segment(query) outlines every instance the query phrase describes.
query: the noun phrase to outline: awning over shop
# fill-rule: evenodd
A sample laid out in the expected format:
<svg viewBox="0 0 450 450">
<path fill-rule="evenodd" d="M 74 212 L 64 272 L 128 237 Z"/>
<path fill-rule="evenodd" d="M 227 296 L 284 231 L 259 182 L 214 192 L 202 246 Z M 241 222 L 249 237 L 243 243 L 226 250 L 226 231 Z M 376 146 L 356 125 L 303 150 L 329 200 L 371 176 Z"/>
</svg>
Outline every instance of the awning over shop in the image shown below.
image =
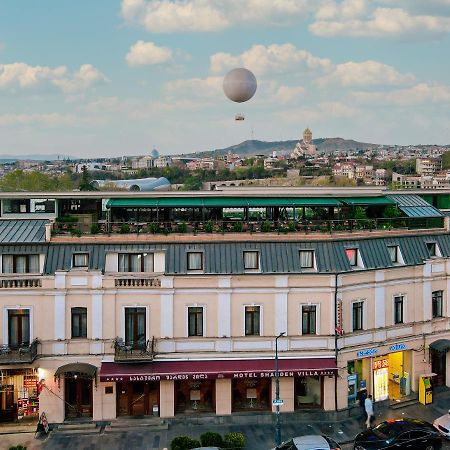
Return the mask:
<svg viewBox="0 0 450 450">
<path fill-rule="evenodd" d="M 59 377 L 63 375 L 68 376 L 66 375 L 72 376 L 75 374 L 80 374 L 88 378 L 94 378 L 96 375 L 97 367 L 87 363 L 80 363 L 76 362 L 78 363 L 73 363 L 64 365 L 58 368 L 55 373 L 55 378 Z"/>
<path fill-rule="evenodd" d="M 344 203 L 350 206 L 379 206 L 395 204 L 395 202 L 389 198 L 383 196 L 379 197 L 357 197 L 341 198 L 340 200 Z"/>
<path fill-rule="evenodd" d="M 446 339 L 440 339 L 436 341 L 435 341 L 429 345 L 430 348 L 438 352 L 443 353 L 444 353 L 450 350 L 450 340 Z"/>
<path fill-rule="evenodd" d="M 203 208 L 235 208 L 258 207 L 314 207 L 338 206 L 342 204 L 338 199 L 325 197 L 292 198 L 280 197 L 263 197 L 259 198 L 255 197 L 221 197 L 201 197 L 139 198 L 121 198 L 108 200 L 106 207 L 109 208 Z"/>
<path fill-rule="evenodd" d="M 100 381 L 106 382 L 111 381 L 149 381 L 172 380 L 199 380 L 229 378 L 237 379 L 254 378 L 270 378 L 275 376 L 275 364 L 274 359 L 263 360 L 234 360 L 172 361 L 156 361 L 142 364 L 102 363 L 100 374 Z M 332 376 L 338 372 L 334 358 L 311 358 L 309 359 L 279 359 L 279 377 Z"/>
</svg>

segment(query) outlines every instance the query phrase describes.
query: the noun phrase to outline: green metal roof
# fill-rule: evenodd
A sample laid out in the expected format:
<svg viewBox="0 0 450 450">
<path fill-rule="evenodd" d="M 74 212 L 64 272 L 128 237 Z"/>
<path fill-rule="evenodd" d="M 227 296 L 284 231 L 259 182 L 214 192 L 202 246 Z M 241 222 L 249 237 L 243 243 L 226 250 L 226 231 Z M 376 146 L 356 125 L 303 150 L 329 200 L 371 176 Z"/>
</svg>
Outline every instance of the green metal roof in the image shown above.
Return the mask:
<svg viewBox="0 0 450 450">
<path fill-rule="evenodd" d="M 431 205 L 425 200 L 418 195 L 410 194 L 392 194 L 387 197 L 392 200 L 398 205 L 399 209 L 403 212 L 409 217 L 442 217 L 443 215 L 438 209 Z"/>
<path fill-rule="evenodd" d="M 348 198 L 341 198 L 340 200 L 344 203 L 348 205 L 355 206 L 359 206 L 386 205 L 395 204 L 394 201 L 386 197 L 350 197 Z"/>
<path fill-rule="evenodd" d="M 149 198 L 121 198 L 108 200 L 107 204 L 107 208 L 152 208 L 156 208 L 179 207 L 184 208 L 207 207 L 235 208 L 242 207 L 256 207 L 285 206 L 289 207 L 314 206 L 338 206 L 342 204 L 338 199 L 321 197 L 295 198 L 289 198 L 281 197 L 277 198 L 271 197 L 264 197 L 260 198 L 254 197 L 246 197 L 242 198 L 234 197 L 171 197 Z"/>
</svg>

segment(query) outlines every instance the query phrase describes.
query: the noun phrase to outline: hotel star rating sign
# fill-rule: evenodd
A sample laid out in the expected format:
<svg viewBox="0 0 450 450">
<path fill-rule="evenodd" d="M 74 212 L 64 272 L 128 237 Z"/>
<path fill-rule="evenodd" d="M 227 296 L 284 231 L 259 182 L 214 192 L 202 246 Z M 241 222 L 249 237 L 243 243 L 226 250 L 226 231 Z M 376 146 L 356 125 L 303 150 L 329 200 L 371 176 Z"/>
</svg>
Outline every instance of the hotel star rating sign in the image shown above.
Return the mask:
<svg viewBox="0 0 450 450">
<path fill-rule="evenodd" d="M 276 399 L 272 400 L 272 405 L 275 406 L 283 406 L 284 404 L 284 400 L 282 399 Z"/>
</svg>

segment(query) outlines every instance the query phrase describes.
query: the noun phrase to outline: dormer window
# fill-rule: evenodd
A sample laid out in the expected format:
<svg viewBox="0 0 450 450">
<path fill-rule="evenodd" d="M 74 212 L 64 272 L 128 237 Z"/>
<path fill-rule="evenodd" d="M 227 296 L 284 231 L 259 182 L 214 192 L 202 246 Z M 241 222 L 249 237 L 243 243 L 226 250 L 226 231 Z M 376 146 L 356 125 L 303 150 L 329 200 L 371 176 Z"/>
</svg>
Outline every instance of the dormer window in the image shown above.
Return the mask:
<svg viewBox="0 0 450 450">
<path fill-rule="evenodd" d="M 244 270 L 252 270 L 254 271 L 259 270 L 259 252 L 257 251 L 245 251 L 243 252 L 244 260 Z"/>
<path fill-rule="evenodd" d="M 429 256 L 432 257 L 438 256 L 437 253 L 437 248 L 436 243 L 432 242 L 427 242 L 426 244 L 428 251 Z"/>
<path fill-rule="evenodd" d="M 154 272 L 154 253 L 122 253 L 118 255 L 118 266 L 119 272 Z"/>
<path fill-rule="evenodd" d="M 87 253 L 75 253 L 77 254 L 73 254 L 73 261 L 72 265 L 74 268 L 79 267 L 89 267 L 89 254 Z"/>
<path fill-rule="evenodd" d="M 399 262 L 399 258 L 398 255 L 399 251 L 398 246 L 390 246 L 386 247 L 388 248 L 389 255 L 392 263 L 397 263 Z"/>
<path fill-rule="evenodd" d="M 188 252 L 187 255 L 187 269 L 191 271 L 202 271 L 203 269 L 203 253 L 201 252 Z"/>
<path fill-rule="evenodd" d="M 40 273 L 39 264 L 39 255 L 10 255 L 4 254 L 2 257 L 2 273 Z"/>
<path fill-rule="evenodd" d="M 314 267 L 314 251 L 312 250 L 301 250 L 299 251 L 300 263 L 300 267 L 303 269 L 313 269 Z"/>
<path fill-rule="evenodd" d="M 358 249 L 356 248 L 349 248 L 345 250 L 346 255 L 348 259 L 350 266 L 355 267 L 357 266 L 358 258 Z"/>
</svg>

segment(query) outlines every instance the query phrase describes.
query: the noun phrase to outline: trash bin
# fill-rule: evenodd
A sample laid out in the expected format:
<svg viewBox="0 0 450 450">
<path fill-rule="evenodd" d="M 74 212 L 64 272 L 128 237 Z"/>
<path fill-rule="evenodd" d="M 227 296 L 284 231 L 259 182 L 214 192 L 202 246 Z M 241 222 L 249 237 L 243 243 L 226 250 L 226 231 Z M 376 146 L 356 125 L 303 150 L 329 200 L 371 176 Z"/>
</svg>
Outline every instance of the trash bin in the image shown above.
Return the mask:
<svg viewBox="0 0 450 450">
<path fill-rule="evenodd" d="M 153 415 L 154 416 L 159 416 L 159 406 L 157 405 L 153 405 L 152 409 Z"/>
</svg>

